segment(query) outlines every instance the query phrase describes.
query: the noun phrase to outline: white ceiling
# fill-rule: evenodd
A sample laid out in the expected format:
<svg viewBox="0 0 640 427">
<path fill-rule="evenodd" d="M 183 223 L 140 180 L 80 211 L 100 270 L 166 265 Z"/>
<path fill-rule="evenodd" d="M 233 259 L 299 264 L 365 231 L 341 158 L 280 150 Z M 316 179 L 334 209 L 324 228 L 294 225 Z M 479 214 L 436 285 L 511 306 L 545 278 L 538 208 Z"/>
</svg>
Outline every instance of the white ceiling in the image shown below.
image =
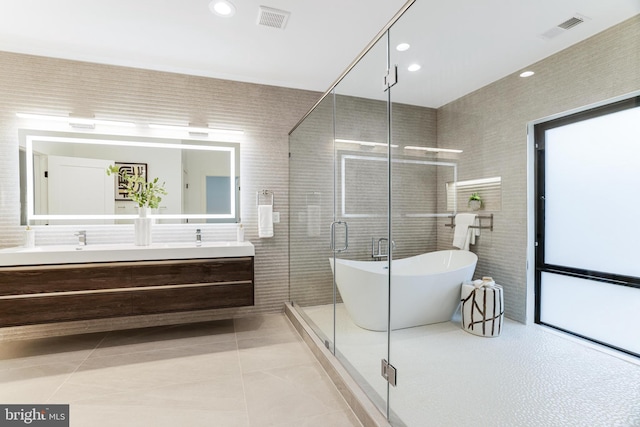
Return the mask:
<svg viewBox="0 0 640 427">
<path fill-rule="evenodd" d="M 0 0 L 0 50 L 173 72 L 319 91 L 325 91 L 377 33 L 404 4 L 406 0 L 232 0 L 238 10 L 233 18 L 221 18 L 210 13 L 206 0 Z M 391 31 L 391 44 L 408 41 L 413 47 L 403 54 L 393 51 L 392 61 L 400 65 L 401 77 L 417 81 L 404 94 L 398 84 L 397 92 L 402 102 L 437 107 L 537 61 L 639 13 L 640 0 L 419 0 Z M 362 61 L 341 87 L 347 93 L 376 98 L 381 86 L 386 60 L 382 49 L 375 49 L 371 56 Z M 259 5 L 290 11 L 291 15 L 284 30 L 257 26 Z M 539 36 L 576 13 L 588 16 L 586 22 L 549 41 Z M 419 72 L 409 74 L 403 71 L 409 61 L 420 62 L 423 68 Z"/>
</svg>

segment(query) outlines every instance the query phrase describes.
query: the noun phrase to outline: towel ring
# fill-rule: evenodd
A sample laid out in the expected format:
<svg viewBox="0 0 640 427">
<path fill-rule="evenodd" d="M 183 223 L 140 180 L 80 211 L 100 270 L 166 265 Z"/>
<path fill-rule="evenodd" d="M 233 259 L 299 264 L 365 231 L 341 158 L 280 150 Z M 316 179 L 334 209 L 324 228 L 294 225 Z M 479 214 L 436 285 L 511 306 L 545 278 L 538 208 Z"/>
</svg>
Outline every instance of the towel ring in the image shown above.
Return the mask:
<svg viewBox="0 0 640 427">
<path fill-rule="evenodd" d="M 270 190 L 261 190 L 256 193 L 256 203 L 258 206 L 263 205 L 269 205 L 274 206 L 274 192 Z M 262 204 L 261 201 L 261 197 L 262 199 Z"/>
</svg>

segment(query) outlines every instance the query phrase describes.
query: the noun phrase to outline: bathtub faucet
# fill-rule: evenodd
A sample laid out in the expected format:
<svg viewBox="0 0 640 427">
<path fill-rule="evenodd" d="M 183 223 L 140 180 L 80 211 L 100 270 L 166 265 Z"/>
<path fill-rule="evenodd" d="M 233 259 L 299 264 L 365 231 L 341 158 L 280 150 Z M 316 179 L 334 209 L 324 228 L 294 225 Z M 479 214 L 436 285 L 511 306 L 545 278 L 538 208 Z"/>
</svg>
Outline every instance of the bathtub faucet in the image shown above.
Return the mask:
<svg viewBox="0 0 640 427">
<path fill-rule="evenodd" d="M 389 246 L 388 242 L 389 242 L 388 238 L 379 238 L 377 241 L 377 247 L 376 244 L 375 238 L 372 238 L 371 253 L 372 258 L 376 260 L 388 259 L 389 251 Z M 387 242 L 386 249 L 386 253 L 383 252 L 383 242 Z M 395 249 L 396 246 L 394 241 L 392 239 L 391 244 L 392 249 Z M 377 253 L 376 251 L 377 248 Z"/>
</svg>

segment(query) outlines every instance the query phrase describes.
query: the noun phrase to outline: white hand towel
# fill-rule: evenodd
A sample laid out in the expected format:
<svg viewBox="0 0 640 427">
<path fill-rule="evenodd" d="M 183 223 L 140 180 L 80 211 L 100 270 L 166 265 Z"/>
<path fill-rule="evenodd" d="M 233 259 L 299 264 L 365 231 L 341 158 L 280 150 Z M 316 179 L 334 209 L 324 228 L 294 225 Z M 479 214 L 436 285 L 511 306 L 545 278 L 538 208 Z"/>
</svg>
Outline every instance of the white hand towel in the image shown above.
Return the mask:
<svg viewBox="0 0 640 427">
<path fill-rule="evenodd" d="M 475 230 L 468 227 L 473 225 L 476 219 L 476 214 L 462 213 L 456 215 L 455 220 L 455 225 L 453 242 L 453 246 L 465 250 L 469 250 L 469 246 L 471 239 L 470 234 L 475 234 Z"/>
<path fill-rule="evenodd" d="M 481 235 L 480 234 L 480 218 L 476 217 L 472 225 L 479 228 L 470 228 L 469 231 L 469 240 L 471 245 L 475 245 L 476 243 L 476 237 Z"/>
<path fill-rule="evenodd" d="M 258 232 L 259 238 L 268 238 L 273 237 L 274 233 L 273 228 L 273 205 L 258 205 Z"/>
</svg>

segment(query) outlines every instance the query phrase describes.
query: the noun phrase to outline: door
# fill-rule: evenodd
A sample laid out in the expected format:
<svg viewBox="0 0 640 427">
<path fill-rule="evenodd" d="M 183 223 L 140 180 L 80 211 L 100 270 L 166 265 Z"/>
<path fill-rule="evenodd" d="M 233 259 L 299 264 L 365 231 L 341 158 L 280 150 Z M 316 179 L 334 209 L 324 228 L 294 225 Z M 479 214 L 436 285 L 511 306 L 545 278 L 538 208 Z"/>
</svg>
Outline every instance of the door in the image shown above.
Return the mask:
<svg viewBox="0 0 640 427">
<path fill-rule="evenodd" d="M 48 215 L 68 215 L 73 214 L 90 215 L 94 214 L 98 215 L 115 214 L 115 185 L 113 176 L 107 176 L 106 171 L 113 161 L 97 159 L 57 156 L 48 156 L 48 176 L 47 180 L 48 194 Z"/>
<path fill-rule="evenodd" d="M 536 146 L 536 321 L 635 355 L 640 355 L 640 334 L 634 325 L 640 312 L 640 247 L 637 240 L 637 226 L 640 203 L 637 197 L 640 180 L 638 169 L 640 158 L 640 96 L 537 125 L 535 129 Z"/>
</svg>

